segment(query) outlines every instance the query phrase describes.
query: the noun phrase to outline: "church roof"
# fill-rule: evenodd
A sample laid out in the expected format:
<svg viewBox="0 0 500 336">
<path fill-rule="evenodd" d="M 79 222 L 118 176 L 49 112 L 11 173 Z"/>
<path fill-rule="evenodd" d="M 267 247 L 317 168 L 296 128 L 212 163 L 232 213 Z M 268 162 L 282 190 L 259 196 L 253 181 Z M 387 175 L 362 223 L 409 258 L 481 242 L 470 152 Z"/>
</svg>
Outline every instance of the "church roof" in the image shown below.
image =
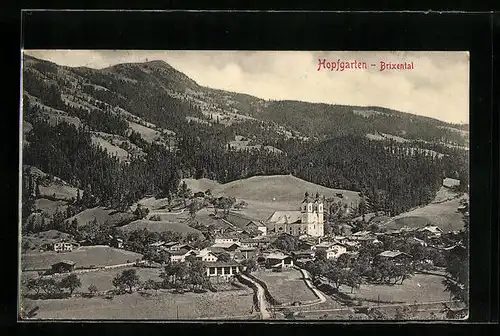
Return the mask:
<svg viewBox="0 0 500 336">
<path fill-rule="evenodd" d="M 268 221 L 269 222 L 280 224 L 288 223 L 289 224 L 295 223 L 299 223 L 301 219 L 301 211 L 298 211 L 293 210 L 289 211 L 277 211 L 272 214 L 269 218 Z"/>
</svg>

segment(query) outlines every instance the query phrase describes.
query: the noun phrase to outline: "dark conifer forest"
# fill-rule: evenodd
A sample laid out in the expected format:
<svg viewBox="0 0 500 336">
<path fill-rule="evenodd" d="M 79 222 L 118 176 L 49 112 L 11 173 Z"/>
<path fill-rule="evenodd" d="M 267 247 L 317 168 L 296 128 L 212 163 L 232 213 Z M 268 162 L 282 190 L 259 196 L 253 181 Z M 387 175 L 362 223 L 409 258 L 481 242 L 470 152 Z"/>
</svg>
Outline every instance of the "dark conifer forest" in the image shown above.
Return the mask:
<svg viewBox="0 0 500 336">
<path fill-rule="evenodd" d="M 177 186 L 173 181 L 182 178 L 209 178 L 223 183 L 258 175 L 291 174 L 308 181 L 327 187 L 357 191 L 369 198 L 373 207 L 397 214 L 430 202 L 446 177 L 460 178 L 462 191 L 468 187 L 468 152 L 457 146 L 467 146 L 467 141 L 456 132 L 446 129 L 444 122 L 383 109 L 386 113 L 365 117 L 352 113 L 353 107 L 295 102 L 266 102 L 250 96 L 228 93 L 201 87 L 166 64 L 121 65 L 101 70 L 62 67 L 30 57 L 24 72 L 24 96 L 23 109 L 24 121 L 32 125 L 23 148 L 23 164 L 34 166 L 93 194 L 97 204 L 119 208 L 131 204 L 147 194 L 164 195 Z M 92 142 L 92 132 L 102 132 L 122 137 L 142 149 L 145 155 L 132 157 L 125 163 Z M 160 129 L 175 132 L 169 139 L 175 146 L 160 141 L 146 142 L 139 133 L 128 129 L 131 115 L 155 125 Z M 226 124 L 217 117 L 207 117 L 207 110 L 219 113 L 228 104 L 236 107 L 245 119 Z M 255 147 L 236 150 L 227 145 L 237 135 L 248 138 L 257 145 L 275 147 L 276 151 Z M 405 132 L 406 143 L 391 140 L 375 141 L 366 138 L 367 133 L 383 133 L 400 135 Z M 81 122 L 74 124 L 61 120 L 54 123 L 51 116 L 56 110 Z M 201 91 L 200 98 L 189 100 L 188 89 Z"/>
</svg>

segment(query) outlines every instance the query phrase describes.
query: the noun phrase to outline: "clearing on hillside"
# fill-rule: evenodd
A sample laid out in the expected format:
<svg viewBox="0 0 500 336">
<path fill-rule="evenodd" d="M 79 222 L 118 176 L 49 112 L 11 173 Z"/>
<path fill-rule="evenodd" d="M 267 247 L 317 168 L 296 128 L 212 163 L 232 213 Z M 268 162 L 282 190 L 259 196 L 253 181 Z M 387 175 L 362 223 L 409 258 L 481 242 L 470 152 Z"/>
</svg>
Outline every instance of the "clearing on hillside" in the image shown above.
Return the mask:
<svg viewBox="0 0 500 336">
<path fill-rule="evenodd" d="M 138 220 L 130 223 L 121 227 L 122 230 L 127 231 L 141 230 L 145 228 L 149 231 L 154 232 L 160 232 L 158 233 L 169 231 L 183 233 L 197 233 L 201 235 L 200 231 L 193 228 L 189 227 L 186 223 L 177 221 L 176 222 L 164 221 Z"/>
<path fill-rule="evenodd" d="M 71 235 L 55 230 L 47 230 L 49 231 L 44 231 L 36 233 L 29 233 L 23 236 L 22 239 L 23 251 L 25 247 L 27 251 L 38 251 L 46 244 L 52 244 L 56 242 L 62 241 L 71 242 L 74 240 Z"/>
<path fill-rule="evenodd" d="M 383 227 L 390 229 L 398 229 L 404 226 L 410 227 L 411 228 L 416 227 L 420 228 L 428 224 L 436 225 L 445 232 L 463 229 L 463 223 L 462 214 L 457 210 L 460 205 L 460 198 L 456 198 L 442 203 L 432 204 L 401 214 L 395 217 Z"/>
<path fill-rule="evenodd" d="M 66 222 L 72 222 L 75 218 L 77 221 L 79 226 L 83 226 L 88 224 L 96 219 L 98 224 L 104 224 L 106 223 L 110 225 L 117 226 L 131 221 L 136 218 L 133 214 L 129 213 L 120 212 L 114 209 L 110 208 L 98 207 L 94 207 L 96 208 L 87 209 L 81 212 L 74 216 L 67 219 Z"/>
</svg>

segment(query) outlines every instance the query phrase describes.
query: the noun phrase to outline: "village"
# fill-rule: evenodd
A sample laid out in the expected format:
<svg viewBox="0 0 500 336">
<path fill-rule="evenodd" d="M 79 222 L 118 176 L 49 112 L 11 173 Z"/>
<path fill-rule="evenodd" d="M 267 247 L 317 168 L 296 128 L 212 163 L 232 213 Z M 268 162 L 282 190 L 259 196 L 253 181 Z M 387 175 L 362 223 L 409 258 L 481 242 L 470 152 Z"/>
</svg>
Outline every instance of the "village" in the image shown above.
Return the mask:
<svg viewBox="0 0 500 336">
<path fill-rule="evenodd" d="M 130 302 L 132 296 L 143 299 L 141 307 L 151 305 L 152 300 L 164 308 L 153 313 L 148 309 L 147 318 L 174 319 L 412 319 L 460 318 L 466 315 L 466 309 L 445 290 L 442 283 L 445 279 L 446 253 L 455 249 L 463 249 L 460 243 L 461 230 L 446 231 L 430 222 L 410 227 L 389 228 L 384 225 L 393 219 L 384 211 L 372 212 L 353 217 L 347 207 L 339 206 L 332 217 L 332 207 L 325 209 L 325 197 L 318 193 L 310 194 L 306 191 L 296 210 L 277 210 L 265 220 L 248 217 L 240 210 L 247 206 L 244 201 L 230 200 L 220 195 L 213 204 L 200 204 L 209 192 L 193 192 L 190 199 L 174 211 L 189 212 L 190 224 L 204 233 L 203 239 L 193 234 L 182 235 L 170 232 L 152 233 L 144 229 L 125 234 L 108 234 L 103 245 L 92 245 L 87 241 L 56 237 L 39 251 L 24 254 L 22 281 L 28 309 L 42 313 L 45 304 L 56 305 L 59 312 L 51 315 L 49 307 L 47 314 L 55 319 L 71 306 L 54 303 L 70 300 L 94 300 L 87 313 L 96 315 L 109 313 L 109 305 Z M 134 211 L 142 217 L 154 220 L 161 212 L 151 212 L 139 203 Z M 468 218 L 468 199 L 462 197 L 457 212 Z M 210 226 L 201 224 L 197 218 L 204 210 L 210 220 Z M 458 181 L 445 178 L 443 188 L 453 189 Z M 131 305 L 129 318 L 137 318 L 134 312 L 145 311 Z M 108 262 L 93 261 L 109 253 Z M 128 317 L 120 314 L 112 318 Z"/>
</svg>

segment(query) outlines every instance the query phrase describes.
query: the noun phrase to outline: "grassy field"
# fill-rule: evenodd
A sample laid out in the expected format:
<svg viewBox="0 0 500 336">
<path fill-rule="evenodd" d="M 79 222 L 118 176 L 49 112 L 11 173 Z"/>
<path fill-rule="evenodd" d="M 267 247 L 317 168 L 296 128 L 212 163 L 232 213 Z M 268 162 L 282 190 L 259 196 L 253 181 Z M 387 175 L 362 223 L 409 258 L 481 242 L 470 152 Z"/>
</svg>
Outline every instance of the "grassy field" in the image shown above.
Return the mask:
<svg viewBox="0 0 500 336">
<path fill-rule="evenodd" d="M 219 187 L 220 183 L 219 182 L 204 178 L 200 179 L 183 179 L 186 183 L 189 188 L 194 192 L 196 192 L 200 191 L 204 192 L 208 189 L 213 190 Z"/>
<path fill-rule="evenodd" d="M 41 269 L 50 268 L 52 264 L 64 260 L 72 261 L 76 263 L 75 268 L 88 267 L 92 265 L 99 266 L 106 266 L 126 263 L 127 261 L 133 262 L 137 259 L 141 259 L 142 255 L 137 253 L 105 246 L 84 246 L 70 252 L 60 253 L 51 251 L 47 252 L 31 253 L 23 254 L 21 264 L 24 269 Z"/>
<path fill-rule="evenodd" d="M 462 229 L 463 225 L 462 214 L 456 210 L 459 206 L 459 198 L 437 204 L 432 204 L 419 208 L 413 210 L 397 216 L 384 227 L 397 229 L 404 226 L 413 227 L 423 227 L 427 223 L 435 225 L 441 228 L 444 232 Z"/>
<path fill-rule="evenodd" d="M 265 282 L 272 296 L 281 303 L 290 303 L 296 301 L 308 301 L 317 299 L 313 292 L 308 288 L 303 280 L 300 271 L 293 269 L 282 272 L 274 272 L 266 270 L 262 270 L 253 274 L 259 279 Z"/>
<path fill-rule="evenodd" d="M 222 184 L 206 179 L 195 180 L 191 179 L 184 180 L 193 191 L 204 191 L 210 188 L 214 195 L 234 197 L 238 200 L 245 200 L 249 205 L 240 211 L 243 215 L 260 220 L 266 220 L 274 211 L 281 210 L 298 210 L 302 200 L 306 191 L 313 195 L 317 192 L 327 197 L 334 197 L 337 193 L 341 193 L 345 196 L 341 201 L 349 205 L 352 202 L 356 203 L 359 199 L 358 193 L 353 191 L 333 189 L 324 187 L 301 179 L 290 175 L 273 175 L 269 176 L 257 176 Z"/>
<path fill-rule="evenodd" d="M 111 155 L 115 156 L 121 161 L 128 161 L 128 157 L 129 153 L 125 150 L 117 146 L 116 146 L 104 139 L 95 135 L 92 135 L 92 142 L 96 145 L 97 145 L 106 150 Z"/>
<path fill-rule="evenodd" d="M 66 220 L 70 222 L 77 218 L 79 227 L 80 226 L 86 225 L 90 222 L 96 219 L 99 224 L 107 223 L 111 225 L 117 225 L 124 221 L 130 220 L 134 218 L 133 214 L 127 213 L 123 213 L 111 208 L 95 207 L 96 208 L 87 209 Z"/>
<path fill-rule="evenodd" d="M 151 143 L 160 139 L 160 135 L 157 131 L 153 129 L 139 124 L 131 121 L 129 121 L 129 127 L 133 130 L 139 133 L 144 140 Z"/>
<path fill-rule="evenodd" d="M 57 210 L 65 212 L 67 208 L 68 207 L 66 202 L 61 200 L 54 201 L 43 198 L 42 198 L 35 200 L 35 206 L 37 210 L 40 210 L 50 216 L 52 216 L 56 211 Z"/>
<path fill-rule="evenodd" d="M 141 282 L 151 279 L 158 281 L 162 281 L 159 276 L 163 269 L 161 268 L 152 268 L 130 267 L 121 267 L 119 268 L 111 269 L 94 271 L 82 273 L 77 273 L 77 275 L 80 280 L 82 285 L 80 288 L 76 289 L 74 293 L 87 293 L 89 285 L 95 285 L 100 292 L 104 292 L 113 289 L 112 280 L 118 274 L 127 269 L 134 269 L 139 277 Z M 28 279 L 38 276 L 38 272 L 30 271 L 22 272 L 22 279 Z"/>
<path fill-rule="evenodd" d="M 24 304 L 30 307 L 39 306 L 37 319 L 175 319 L 189 319 L 218 318 L 242 316 L 247 316 L 252 313 L 253 301 L 253 292 L 249 289 L 226 292 L 195 294 L 197 293 L 173 294 L 160 291 L 156 295 L 153 290 L 151 297 L 144 297 L 137 293 L 115 296 L 111 301 L 99 297 L 89 298 L 74 297 L 69 299 L 51 300 L 33 300 L 25 299 Z"/>
<path fill-rule="evenodd" d="M 426 302 L 441 301 L 450 299 L 449 293 L 444 291 L 444 287 L 442 283 L 443 277 L 439 276 L 423 274 L 415 274 L 411 279 L 405 280 L 403 284 L 389 285 L 381 285 L 363 284 L 352 293 L 357 299 L 375 301 L 366 303 L 375 305 L 379 297 L 381 301 L 387 302 L 402 303 Z M 346 293 L 350 293 L 350 288 L 342 285 L 341 290 Z"/>
<path fill-rule="evenodd" d="M 196 233 L 201 234 L 200 231 L 190 227 L 185 223 L 177 221 L 173 222 L 169 221 L 158 221 L 142 220 L 138 220 L 126 225 L 121 227 L 122 230 L 127 231 L 139 230 L 145 228 L 152 232 L 160 232 L 170 231 L 182 233 Z"/>
</svg>

